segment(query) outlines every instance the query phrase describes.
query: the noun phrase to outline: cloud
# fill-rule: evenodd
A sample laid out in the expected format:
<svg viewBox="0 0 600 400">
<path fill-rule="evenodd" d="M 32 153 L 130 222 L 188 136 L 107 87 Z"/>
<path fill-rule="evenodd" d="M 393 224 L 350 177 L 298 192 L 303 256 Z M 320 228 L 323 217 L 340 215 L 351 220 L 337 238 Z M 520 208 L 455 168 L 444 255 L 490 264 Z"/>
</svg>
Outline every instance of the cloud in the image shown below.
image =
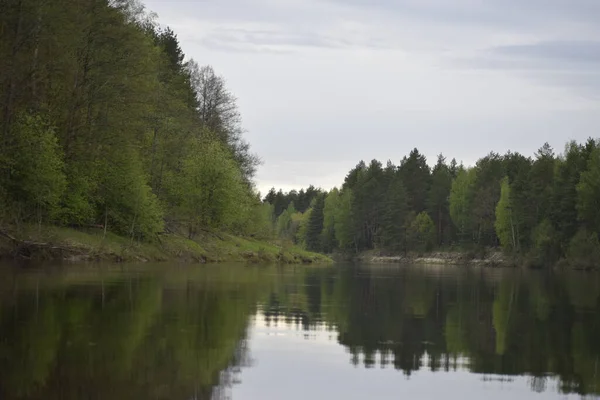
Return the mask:
<svg viewBox="0 0 600 400">
<path fill-rule="evenodd" d="M 510 71 L 537 84 L 563 87 L 587 97 L 595 99 L 600 99 L 600 41 L 588 40 L 554 40 L 534 43 L 497 46 L 477 52 L 469 57 L 450 60 L 459 68 L 505 71 Z"/>
<path fill-rule="evenodd" d="M 280 53 L 288 53 L 291 48 L 300 47 L 312 47 L 333 49 L 348 47 L 354 45 L 350 41 L 318 34 L 311 32 L 289 32 L 278 30 L 259 30 L 221 27 L 210 32 L 202 39 L 202 43 L 208 47 L 218 50 L 237 51 L 264 51 Z"/>
<path fill-rule="evenodd" d="M 490 53 L 497 56 L 523 60 L 549 62 L 545 63 L 546 67 L 558 64 L 559 68 L 564 66 L 597 68 L 600 64 L 600 41 L 582 40 L 567 40 L 565 41 L 546 41 L 532 44 L 499 46 L 493 48 L 489 50 Z"/>
<path fill-rule="evenodd" d="M 346 172 L 361 159 L 398 160 L 416 146 L 433 162 L 438 152 L 471 163 L 488 152 L 512 150 L 532 155 L 546 140 L 559 150 L 568 139 L 584 140 L 599 131 L 600 119 L 600 0 L 373 0 L 147 0 L 147 7 L 159 13 L 159 21 L 176 30 L 185 54 L 213 67 L 227 78 L 228 86 L 238 99 L 249 142 L 265 161 L 258 174 L 258 187 L 321 185 L 325 187 L 341 183 Z"/>
<path fill-rule="evenodd" d="M 493 28 L 509 27 L 529 30 L 541 25 L 546 26 L 560 22 L 565 22 L 595 26 L 600 17 L 600 3 L 596 0 L 480 0 L 456 0 L 452 1 L 442 0 L 325 0 L 334 4 L 357 7 L 371 10 L 375 9 L 387 14 L 394 14 L 395 16 L 456 26 L 460 24 L 482 25 Z"/>
</svg>

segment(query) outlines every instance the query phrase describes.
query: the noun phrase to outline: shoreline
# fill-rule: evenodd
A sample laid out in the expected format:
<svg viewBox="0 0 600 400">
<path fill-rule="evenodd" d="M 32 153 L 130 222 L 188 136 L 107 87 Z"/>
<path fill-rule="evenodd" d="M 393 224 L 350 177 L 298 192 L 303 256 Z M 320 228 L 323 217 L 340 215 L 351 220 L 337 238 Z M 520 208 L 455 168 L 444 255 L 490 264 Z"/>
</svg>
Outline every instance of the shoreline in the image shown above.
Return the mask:
<svg viewBox="0 0 600 400">
<path fill-rule="evenodd" d="M 304 264 L 331 263 L 332 259 L 323 255 L 306 251 L 293 245 L 217 232 L 204 232 L 192 239 L 172 233 L 158 235 L 154 241 L 136 241 L 108 232 L 104 235 L 103 230 L 95 228 L 81 229 L 48 226 L 41 227 L 29 227 L 18 232 L 0 229 L 0 260 L 55 261 L 72 263 L 91 262 L 167 262 L 172 261 L 194 263 L 221 263 L 226 262 Z"/>
<path fill-rule="evenodd" d="M 514 267 L 519 265 L 515 261 L 508 258 L 499 250 L 493 250 L 479 256 L 473 256 L 467 252 L 451 251 L 435 251 L 424 254 L 394 255 L 384 255 L 369 253 L 369 252 L 358 255 L 357 260 L 365 263 L 376 264 L 390 264 L 394 263 L 403 264 L 436 265 L 465 265 L 476 266 L 499 267 Z"/>
</svg>

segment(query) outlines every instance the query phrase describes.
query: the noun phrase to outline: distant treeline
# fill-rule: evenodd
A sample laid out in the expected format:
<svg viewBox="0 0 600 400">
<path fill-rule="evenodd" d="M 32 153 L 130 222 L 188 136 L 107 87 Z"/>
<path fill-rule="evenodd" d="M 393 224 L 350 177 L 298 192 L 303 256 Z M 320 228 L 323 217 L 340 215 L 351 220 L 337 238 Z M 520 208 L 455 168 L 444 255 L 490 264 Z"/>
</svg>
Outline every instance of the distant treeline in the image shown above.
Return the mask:
<svg viewBox="0 0 600 400">
<path fill-rule="evenodd" d="M 264 200 L 273 205 L 279 235 L 304 244 L 310 250 L 356 252 L 375 249 L 390 253 L 424 252 L 439 249 L 479 250 L 498 246 L 532 266 L 547 266 L 565 258 L 574 267 L 597 267 L 600 263 L 600 141 L 591 139 L 584 143 L 568 142 L 562 155 L 556 155 L 547 143 L 531 158 L 512 152 L 502 155 L 493 152 L 482 158 L 472 168 L 460 165 L 453 159 L 449 164 L 441 154 L 434 167 L 429 167 L 424 156 L 416 149 L 402 159 L 399 166 L 374 160 L 367 164 L 362 161 L 348 173 L 342 186 L 327 192 L 310 188 L 306 191 L 285 193 L 272 190 Z M 310 205 L 306 207 L 307 197 Z"/>
<path fill-rule="evenodd" d="M 19 226 L 23 223 L 96 226 L 144 240 L 167 229 L 184 231 L 192 237 L 200 229 L 225 229 L 246 234 L 269 235 L 271 226 L 269 208 L 262 203 L 251 181 L 259 161 L 242 137 L 241 121 L 235 98 L 210 66 L 200 66 L 193 60 L 185 61 L 175 32 L 159 27 L 137 0 L 9 0 L 0 2 L 0 226 Z"/>
</svg>

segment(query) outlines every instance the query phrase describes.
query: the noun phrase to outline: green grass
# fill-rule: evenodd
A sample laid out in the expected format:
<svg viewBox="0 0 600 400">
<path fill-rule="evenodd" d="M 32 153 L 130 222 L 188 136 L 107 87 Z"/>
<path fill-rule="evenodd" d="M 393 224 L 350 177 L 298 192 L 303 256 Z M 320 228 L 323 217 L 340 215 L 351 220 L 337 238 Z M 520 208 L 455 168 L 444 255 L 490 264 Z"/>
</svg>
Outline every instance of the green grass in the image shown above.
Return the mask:
<svg viewBox="0 0 600 400">
<path fill-rule="evenodd" d="M 204 232 L 191 240 L 181 235 L 171 234 L 160 235 L 152 242 L 141 242 L 107 232 L 106 237 L 101 229 L 78 229 L 59 227 L 45 227 L 30 226 L 21 228 L 18 232 L 10 232 L 18 239 L 46 243 L 57 249 L 50 251 L 43 248 L 35 249 L 27 255 L 38 259 L 65 259 L 74 261 L 85 260 L 130 261 L 166 261 L 205 262 L 273 262 L 298 264 L 303 263 L 330 263 L 331 259 L 323 255 L 309 252 L 288 243 L 260 240 L 223 233 L 212 233 Z M 6 255 L 10 254 L 10 243 L 0 241 L 0 252 Z"/>
</svg>

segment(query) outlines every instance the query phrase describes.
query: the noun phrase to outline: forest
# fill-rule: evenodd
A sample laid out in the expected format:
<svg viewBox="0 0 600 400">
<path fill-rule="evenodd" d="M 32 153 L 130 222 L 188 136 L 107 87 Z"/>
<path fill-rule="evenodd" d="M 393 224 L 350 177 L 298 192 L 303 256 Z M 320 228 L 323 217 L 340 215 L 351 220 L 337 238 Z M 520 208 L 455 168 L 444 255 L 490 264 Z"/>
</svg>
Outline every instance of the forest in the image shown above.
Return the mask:
<svg viewBox="0 0 600 400">
<path fill-rule="evenodd" d="M 347 175 L 340 187 L 326 191 L 314 187 L 286 193 L 273 189 L 262 198 L 254 186 L 254 175 L 261 161 L 245 140 L 240 111 L 224 79 L 211 67 L 186 58 L 172 29 L 162 27 L 138 0 L 11 0 L 0 4 L 0 230 L 11 228 L 57 226 L 100 229 L 139 241 L 154 241 L 161 233 L 178 233 L 192 239 L 202 231 L 223 231 L 248 237 L 291 241 L 315 252 L 356 254 L 373 249 L 385 254 L 427 253 L 436 250 L 475 252 L 498 248 L 529 266 L 547 266 L 563 260 L 577 268 L 594 268 L 600 259 L 600 141 L 591 139 L 584 143 L 569 142 L 559 155 L 546 143 L 531 157 L 512 152 L 502 155 L 492 152 L 468 167 L 440 156 L 432 167 L 416 148 L 398 164 L 360 161 Z"/>
<path fill-rule="evenodd" d="M 311 251 L 355 253 L 376 250 L 384 254 L 428 253 L 435 250 L 480 253 L 490 249 L 501 249 L 518 263 L 533 267 L 543 267 L 566 262 L 574 268 L 596 268 L 600 260 L 600 140 L 589 139 L 586 143 L 569 142 L 558 156 L 547 142 L 531 158 L 511 151 L 503 155 L 492 152 L 477 161 L 474 166 L 465 166 L 440 155 L 432 169 L 424 156 L 415 148 L 396 165 L 389 161 L 384 166 L 380 161 L 360 162 L 347 174 L 341 187 L 326 191 L 312 187 L 286 193 L 272 189 L 263 200 L 272 205 L 278 236 L 297 241 Z"/>
<path fill-rule="evenodd" d="M 98 228 L 140 241 L 154 240 L 159 233 L 176 232 L 193 239 L 201 230 L 218 230 L 255 237 L 270 236 L 271 214 L 269 206 L 262 203 L 252 181 L 260 161 L 243 137 L 244 132 L 235 96 L 228 89 L 224 78 L 211 67 L 186 58 L 173 31 L 158 24 L 155 17 L 136 0 L 9 0 L 0 4 L 0 228 L 19 229 L 24 226 L 61 226 L 77 228 Z"/>
</svg>

